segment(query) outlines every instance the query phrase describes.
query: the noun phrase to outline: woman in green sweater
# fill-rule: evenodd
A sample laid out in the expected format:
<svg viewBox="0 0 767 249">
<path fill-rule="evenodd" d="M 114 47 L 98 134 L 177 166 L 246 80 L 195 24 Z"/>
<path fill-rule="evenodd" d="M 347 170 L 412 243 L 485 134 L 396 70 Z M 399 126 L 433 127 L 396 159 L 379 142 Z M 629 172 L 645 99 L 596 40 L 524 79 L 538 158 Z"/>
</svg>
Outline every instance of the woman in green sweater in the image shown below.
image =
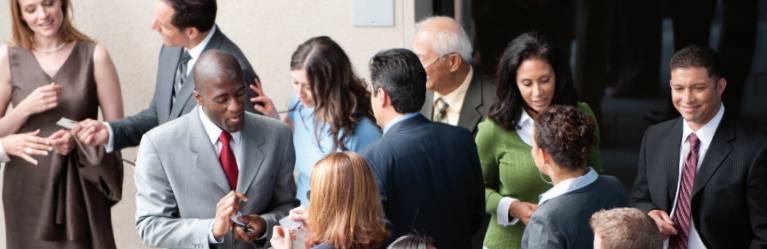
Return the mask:
<svg viewBox="0 0 767 249">
<path fill-rule="evenodd" d="M 484 178 L 486 205 L 486 210 L 492 217 L 483 245 L 487 249 L 520 248 L 523 232 L 530 217 L 537 208 L 539 195 L 552 188 L 550 179 L 540 174 L 530 153 L 533 120 L 539 112 L 553 105 L 566 105 L 576 107 L 582 112 L 594 118 L 594 114 L 587 104 L 577 102 L 577 95 L 569 69 L 557 45 L 547 35 L 533 31 L 518 36 L 510 43 L 502 55 L 498 65 L 496 85 L 497 100 L 491 107 L 487 120 L 479 124 L 476 140 Z M 583 167 L 591 167 L 599 174 L 603 173 L 598 145 L 593 145 L 590 150 Z M 598 140 L 599 129 L 594 130 Z"/>
</svg>

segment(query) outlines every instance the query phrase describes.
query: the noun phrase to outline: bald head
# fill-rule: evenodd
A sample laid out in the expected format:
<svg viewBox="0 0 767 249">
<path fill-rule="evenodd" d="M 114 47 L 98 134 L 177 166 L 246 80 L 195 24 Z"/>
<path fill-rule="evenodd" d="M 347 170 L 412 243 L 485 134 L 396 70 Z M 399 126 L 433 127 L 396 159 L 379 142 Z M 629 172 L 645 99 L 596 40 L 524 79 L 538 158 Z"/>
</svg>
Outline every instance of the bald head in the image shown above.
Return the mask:
<svg viewBox="0 0 767 249">
<path fill-rule="evenodd" d="M 462 60 L 470 64 L 472 60 L 472 52 L 471 41 L 463 28 L 453 19 L 449 17 L 439 16 L 433 16 L 425 19 L 416 24 L 416 42 L 421 43 L 429 47 L 440 56 L 444 56 L 451 53 L 455 53 L 461 56 Z"/>
<path fill-rule="evenodd" d="M 212 49 L 204 52 L 200 57 L 195 64 L 193 72 L 195 82 L 195 86 L 197 93 L 202 93 L 207 92 L 208 88 L 213 81 L 223 81 L 240 82 L 244 84 L 243 72 L 239 63 L 235 57 L 227 52 L 216 49 Z"/>
</svg>

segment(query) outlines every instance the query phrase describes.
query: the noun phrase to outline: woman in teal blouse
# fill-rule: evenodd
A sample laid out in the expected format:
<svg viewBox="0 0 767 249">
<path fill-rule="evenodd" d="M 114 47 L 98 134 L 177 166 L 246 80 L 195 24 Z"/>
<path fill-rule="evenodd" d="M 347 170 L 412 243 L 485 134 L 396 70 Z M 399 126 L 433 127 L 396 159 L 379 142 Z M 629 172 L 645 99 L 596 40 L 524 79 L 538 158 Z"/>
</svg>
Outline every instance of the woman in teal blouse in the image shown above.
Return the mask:
<svg viewBox="0 0 767 249">
<path fill-rule="evenodd" d="M 536 167 L 530 152 L 533 120 L 539 112 L 553 105 L 566 105 L 576 107 L 582 112 L 594 118 L 594 114 L 587 104 L 577 102 L 577 95 L 569 69 L 557 45 L 547 36 L 539 32 L 533 31 L 518 36 L 510 43 L 502 55 L 498 65 L 496 84 L 497 101 L 492 105 L 487 120 L 480 124 L 476 140 L 485 183 L 486 210 L 492 217 L 483 245 L 489 249 L 510 248 L 520 248 L 524 229 L 530 217 L 537 208 L 538 196 L 551 188 L 550 181 L 546 176 L 542 176 Z M 590 149 L 584 167 L 591 167 L 599 174 L 603 174 L 598 145 L 594 145 Z M 598 140 L 598 126 L 595 131 Z"/>
</svg>

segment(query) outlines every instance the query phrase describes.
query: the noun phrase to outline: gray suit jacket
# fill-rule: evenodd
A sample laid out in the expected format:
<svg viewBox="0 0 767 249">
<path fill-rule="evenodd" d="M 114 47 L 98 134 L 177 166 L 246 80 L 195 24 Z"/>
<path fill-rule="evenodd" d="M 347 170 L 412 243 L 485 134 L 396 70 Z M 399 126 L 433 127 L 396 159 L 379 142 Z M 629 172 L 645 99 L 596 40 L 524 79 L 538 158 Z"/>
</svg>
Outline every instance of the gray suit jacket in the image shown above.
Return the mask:
<svg viewBox="0 0 767 249">
<path fill-rule="evenodd" d="M 200 120 L 199 109 L 195 108 L 189 114 L 160 126 L 143 136 L 138 154 L 135 181 L 138 191 L 136 195 L 136 228 L 144 244 L 151 247 L 186 248 L 266 248 L 274 225 L 300 202 L 295 198 L 296 188 L 293 175 L 295 159 L 291 130 L 287 125 L 276 120 L 245 112 L 245 125 L 242 131 L 243 148 L 246 152 L 238 178 L 237 187 L 249 200 L 242 203 L 241 211 L 242 215 L 259 214 L 267 221 L 266 239 L 255 241 L 252 246 L 240 241 L 234 241 L 231 232 L 226 235 L 222 245 L 209 245 L 208 240 L 218 201 L 231 191 L 214 148 Z"/>
<path fill-rule="evenodd" d="M 140 140 L 144 134 L 153 128 L 188 113 L 197 106 L 196 100 L 191 96 L 194 89 L 194 77 L 192 73 L 188 75 L 186 81 L 177 95 L 175 105 L 171 105 L 173 87 L 176 69 L 184 51 L 184 47 L 168 47 L 163 45 L 160 53 L 155 91 L 149 108 L 145 109 L 138 114 L 115 121 L 109 122 L 113 132 L 114 152 L 125 148 L 139 145 Z M 239 62 L 243 72 L 246 84 L 254 84 L 254 79 L 258 78 L 242 51 L 217 28 L 204 50 L 219 49 L 232 54 Z M 246 106 L 246 111 L 257 113 L 253 107 L 254 103 L 250 102 L 251 98 L 257 95 L 247 87 L 248 98 Z"/>
<path fill-rule="evenodd" d="M 482 73 L 477 68 L 473 68 L 473 76 L 464 99 L 463 105 L 460 112 L 460 116 L 458 121 L 458 125 L 467 129 L 471 132 L 473 136 L 476 136 L 478 130 L 476 126 L 486 118 L 490 108 L 495 100 L 495 91 L 494 80 L 489 76 Z M 430 120 L 433 121 L 433 106 L 434 92 L 427 89 L 425 102 L 422 108 L 421 113 Z"/>
</svg>

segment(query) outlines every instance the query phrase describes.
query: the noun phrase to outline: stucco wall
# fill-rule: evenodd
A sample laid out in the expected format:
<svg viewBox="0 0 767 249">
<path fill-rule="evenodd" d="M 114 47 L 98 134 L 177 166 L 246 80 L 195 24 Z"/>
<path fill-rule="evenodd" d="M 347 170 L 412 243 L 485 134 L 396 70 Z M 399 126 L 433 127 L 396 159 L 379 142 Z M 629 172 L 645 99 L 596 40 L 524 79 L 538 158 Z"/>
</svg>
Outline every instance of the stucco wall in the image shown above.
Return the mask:
<svg viewBox="0 0 767 249">
<path fill-rule="evenodd" d="M 397 47 L 410 47 L 414 22 L 414 0 L 395 0 L 395 27 L 354 27 L 352 23 L 353 13 L 351 0 L 297 1 L 230 0 L 220 0 L 217 23 L 222 31 L 241 48 L 262 80 L 266 94 L 273 98 L 279 111 L 285 111 L 292 89 L 290 85 L 289 62 L 291 54 L 300 43 L 313 36 L 326 35 L 337 41 L 349 56 L 358 75 L 369 80 L 368 60 L 380 50 Z M 104 45 L 109 50 L 120 77 L 126 115 L 132 115 L 149 106 L 154 89 L 158 55 L 161 43 L 159 35 L 149 27 L 153 18 L 152 9 L 154 0 L 123 1 L 109 0 L 74 0 L 74 26 Z M 133 224 L 135 211 L 135 189 L 131 169 L 127 167 L 122 201 L 112 209 L 116 240 L 119 248 L 142 248 Z M 11 38 L 11 25 L 9 0 L 0 0 L 0 40 L 7 41 Z M 135 160 L 136 148 L 123 150 L 124 157 Z M 4 220 L 0 224 L 0 241 L 5 241 Z M 0 242 L 0 248 L 5 248 L 5 244 Z"/>
</svg>

